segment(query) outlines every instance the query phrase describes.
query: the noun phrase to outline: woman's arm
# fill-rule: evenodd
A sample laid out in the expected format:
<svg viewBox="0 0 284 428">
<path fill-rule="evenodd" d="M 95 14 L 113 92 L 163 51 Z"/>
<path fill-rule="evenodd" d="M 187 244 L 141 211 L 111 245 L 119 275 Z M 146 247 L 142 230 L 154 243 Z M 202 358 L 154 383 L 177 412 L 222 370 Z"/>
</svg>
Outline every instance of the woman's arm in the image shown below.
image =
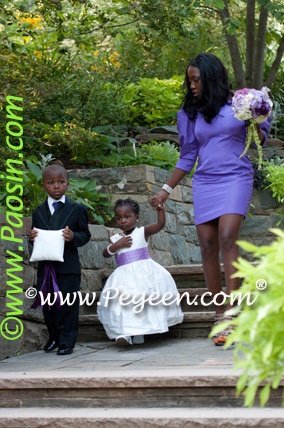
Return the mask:
<svg viewBox="0 0 284 428">
<path fill-rule="evenodd" d="M 163 208 L 163 204 L 166 202 L 170 195 L 167 191 L 163 189 L 159 192 L 153 196 L 150 202 L 153 207 L 157 209 L 162 208 Z M 167 185 L 173 189 L 175 188 L 186 175 L 187 173 L 188 172 L 177 168 L 175 168 L 172 174 L 167 183 Z"/>
<path fill-rule="evenodd" d="M 165 213 L 163 205 L 162 206 L 157 208 L 158 213 L 158 217 L 157 222 L 150 225 L 145 226 L 144 229 L 145 240 L 147 241 L 149 236 L 153 235 L 159 232 L 165 225 L 165 221 L 166 221 L 165 217 Z"/>
</svg>

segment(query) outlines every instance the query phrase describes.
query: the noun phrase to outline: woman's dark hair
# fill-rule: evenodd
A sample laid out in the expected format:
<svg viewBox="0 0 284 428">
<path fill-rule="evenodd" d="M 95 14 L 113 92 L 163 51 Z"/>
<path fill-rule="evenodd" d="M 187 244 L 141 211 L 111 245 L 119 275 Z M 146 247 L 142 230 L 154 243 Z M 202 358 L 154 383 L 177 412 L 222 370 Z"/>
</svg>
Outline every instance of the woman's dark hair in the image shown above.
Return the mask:
<svg viewBox="0 0 284 428">
<path fill-rule="evenodd" d="M 226 69 L 222 63 L 215 55 L 208 53 L 202 53 L 197 55 L 194 59 L 190 61 L 186 70 L 185 83 L 187 90 L 183 103 L 183 108 L 190 119 L 194 119 L 196 116 L 198 111 L 202 113 L 206 122 L 211 123 L 211 121 L 219 112 L 220 108 L 226 104 L 228 99 L 232 95 L 231 86 Z M 190 82 L 187 73 L 190 66 L 197 67 L 200 71 L 201 97 L 197 100 L 194 96 L 190 88 Z"/>
<path fill-rule="evenodd" d="M 116 210 L 116 209 L 122 206 L 128 205 L 130 207 L 134 214 L 139 215 L 140 208 L 137 202 L 129 198 L 125 199 L 120 199 L 116 201 L 114 208 L 114 213 Z"/>
</svg>

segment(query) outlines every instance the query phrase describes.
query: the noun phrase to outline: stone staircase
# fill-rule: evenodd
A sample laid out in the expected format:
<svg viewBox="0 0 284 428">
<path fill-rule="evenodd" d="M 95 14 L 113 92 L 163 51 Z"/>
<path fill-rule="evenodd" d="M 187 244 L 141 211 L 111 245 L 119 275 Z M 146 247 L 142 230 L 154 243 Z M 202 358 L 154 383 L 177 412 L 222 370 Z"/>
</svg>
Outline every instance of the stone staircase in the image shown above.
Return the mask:
<svg viewBox="0 0 284 428">
<path fill-rule="evenodd" d="M 197 365 L 190 363 L 189 353 L 205 352 L 200 349 L 200 342 L 205 343 L 214 319 L 213 306 L 202 306 L 198 298 L 198 305 L 188 305 L 185 300 L 182 304 L 184 315 L 183 323 L 170 329 L 169 333 L 159 336 L 175 338 L 166 340 L 167 345 L 162 345 L 163 340 L 147 343 L 141 347 L 119 349 L 109 341 L 105 353 L 96 357 L 93 350 L 80 353 L 77 346 L 73 355 L 59 358 L 55 355 L 39 353 L 43 360 L 44 371 L 31 365 L 30 372 L 25 371 L 27 366 L 23 365 L 23 369 L 16 371 L 0 371 L 0 428 L 81 427 L 111 428 L 109 427 L 139 428 L 284 428 L 284 410 L 281 406 L 282 402 L 284 379 L 276 390 L 272 390 L 270 398 L 265 408 L 258 408 L 258 397 L 254 408 L 243 408 L 243 396 L 236 397 L 237 374 L 232 374 L 232 363 L 227 364 L 221 354 L 228 352 L 214 346 L 208 341 L 206 354 Z M 201 265 L 167 266 L 168 271 L 173 275 L 180 293 L 187 292 L 191 297 L 200 296 L 207 291 L 205 284 Z M 80 349 L 87 349 L 88 343 L 106 338 L 103 328 L 96 317 L 96 305 L 81 307 L 79 338 L 78 342 L 84 343 Z M 131 351 L 136 357 L 137 364 L 131 364 Z M 143 354 L 148 354 L 149 367 L 143 360 Z M 121 362 L 121 366 L 111 364 L 115 358 Z M 6 366 L 15 368 L 16 361 Z M 154 346 L 156 354 L 150 357 Z M 111 274 L 105 271 L 105 279 Z M 96 297 L 97 302 L 99 297 L 99 292 Z M 162 365 L 159 360 L 165 360 Z"/>
<path fill-rule="evenodd" d="M 207 296 L 203 299 L 206 306 L 201 304 L 201 296 L 208 291 L 205 282 L 202 265 L 197 263 L 194 265 L 177 265 L 165 267 L 173 277 L 176 283 L 180 295 L 184 295 L 181 304 L 184 316 L 183 323 L 169 328 L 171 329 L 162 336 L 166 337 L 207 337 L 211 329 L 214 322 L 214 306 L 208 303 L 213 299 Z M 96 313 L 98 301 L 101 293 L 97 291 L 95 304 L 91 306 L 84 305 L 80 308 L 79 331 L 79 341 L 87 342 L 96 339 L 107 339 L 103 327 L 99 321 Z M 104 283 L 112 271 L 110 270 L 104 270 Z M 221 266 L 222 273 L 223 275 L 223 266 Z M 197 300 L 194 296 L 198 296 Z"/>
<path fill-rule="evenodd" d="M 10 374 L 6 376 L 0 375 L 0 428 L 75 427 L 124 427 L 213 428 L 253 427 L 258 428 L 284 428 L 284 411 L 281 407 L 282 387 L 273 392 L 267 408 L 262 409 L 258 408 L 242 409 L 242 398 L 235 398 L 236 376 L 229 376 L 225 369 L 223 374 L 205 370 L 185 370 L 138 370 L 114 371 L 106 373 L 92 372 L 52 374 L 32 373 Z"/>
</svg>

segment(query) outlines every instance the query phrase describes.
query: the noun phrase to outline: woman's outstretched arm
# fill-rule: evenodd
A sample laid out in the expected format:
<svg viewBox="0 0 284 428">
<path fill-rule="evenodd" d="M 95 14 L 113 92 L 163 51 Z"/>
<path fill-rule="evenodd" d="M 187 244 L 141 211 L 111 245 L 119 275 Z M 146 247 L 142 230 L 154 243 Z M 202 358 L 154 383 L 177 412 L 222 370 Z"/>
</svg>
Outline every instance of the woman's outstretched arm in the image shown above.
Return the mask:
<svg viewBox="0 0 284 428">
<path fill-rule="evenodd" d="M 153 196 L 150 202 L 153 207 L 157 209 L 163 207 L 163 204 L 166 202 L 170 195 L 166 190 L 162 189 L 162 190 Z M 186 175 L 187 173 L 188 172 L 177 168 L 175 168 L 167 183 L 165 183 L 173 189 L 175 188 Z"/>
</svg>

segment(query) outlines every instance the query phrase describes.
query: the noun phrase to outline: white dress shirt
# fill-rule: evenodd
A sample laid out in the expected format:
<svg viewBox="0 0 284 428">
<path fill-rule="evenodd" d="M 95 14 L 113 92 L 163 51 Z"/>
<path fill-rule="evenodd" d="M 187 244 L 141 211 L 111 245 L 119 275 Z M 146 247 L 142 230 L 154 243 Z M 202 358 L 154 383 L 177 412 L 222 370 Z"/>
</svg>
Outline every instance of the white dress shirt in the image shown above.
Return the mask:
<svg viewBox="0 0 284 428">
<path fill-rule="evenodd" d="M 56 200 L 49 196 L 48 195 L 48 200 L 47 200 L 50 211 L 52 215 L 54 214 L 55 210 L 52 204 L 55 202 L 62 202 L 64 205 L 65 201 L 65 194 L 58 200 Z"/>
</svg>

